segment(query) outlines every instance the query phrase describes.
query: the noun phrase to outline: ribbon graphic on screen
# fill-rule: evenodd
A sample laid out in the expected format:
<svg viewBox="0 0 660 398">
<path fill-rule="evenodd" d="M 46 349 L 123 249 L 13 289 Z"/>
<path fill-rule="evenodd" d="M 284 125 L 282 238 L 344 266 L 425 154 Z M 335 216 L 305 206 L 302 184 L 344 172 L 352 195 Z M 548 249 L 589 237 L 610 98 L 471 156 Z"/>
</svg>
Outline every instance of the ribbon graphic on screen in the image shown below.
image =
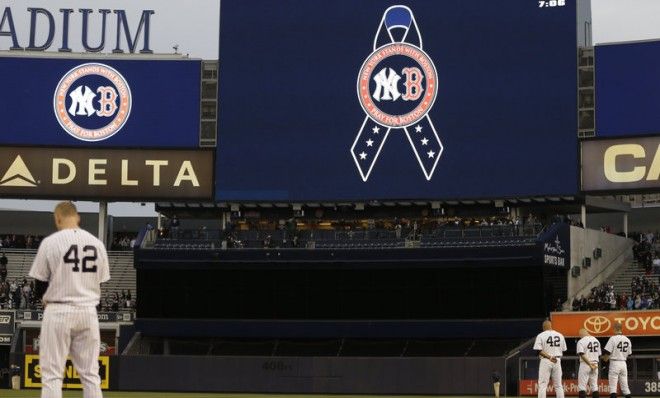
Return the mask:
<svg viewBox="0 0 660 398">
<path fill-rule="evenodd" d="M 351 148 L 351 153 L 363 180 L 367 181 L 391 131 L 402 131 L 406 135 L 418 162 L 427 180 L 431 179 L 444 148 L 428 113 L 434 104 L 438 91 L 437 73 L 433 61 L 423 50 L 422 38 L 412 11 L 407 6 L 397 5 L 388 8 L 383 15 L 374 40 L 373 51 L 364 62 L 358 75 L 357 88 L 358 98 L 366 116 Z"/>
</svg>

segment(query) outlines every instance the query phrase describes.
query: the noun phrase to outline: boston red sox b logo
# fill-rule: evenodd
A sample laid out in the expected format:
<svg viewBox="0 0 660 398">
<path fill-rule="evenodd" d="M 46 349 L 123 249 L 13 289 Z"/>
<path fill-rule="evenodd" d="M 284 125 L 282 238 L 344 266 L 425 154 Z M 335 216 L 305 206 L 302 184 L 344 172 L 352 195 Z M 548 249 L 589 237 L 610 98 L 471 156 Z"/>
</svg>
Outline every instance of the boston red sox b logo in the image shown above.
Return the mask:
<svg viewBox="0 0 660 398">
<path fill-rule="evenodd" d="M 410 8 L 398 5 L 390 7 L 385 11 L 375 37 L 373 51 L 364 62 L 358 74 L 357 88 L 358 98 L 366 116 L 351 149 L 351 153 L 363 180 L 367 181 L 389 134 L 393 131 L 402 131 L 408 139 L 418 162 L 427 180 L 431 179 L 443 150 L 443 146 L 428 113 L 433 105 L 438 93 L 437 73 L 433 61 L 423 50 L 421 37 L 417 24 Z"/>
</svg>

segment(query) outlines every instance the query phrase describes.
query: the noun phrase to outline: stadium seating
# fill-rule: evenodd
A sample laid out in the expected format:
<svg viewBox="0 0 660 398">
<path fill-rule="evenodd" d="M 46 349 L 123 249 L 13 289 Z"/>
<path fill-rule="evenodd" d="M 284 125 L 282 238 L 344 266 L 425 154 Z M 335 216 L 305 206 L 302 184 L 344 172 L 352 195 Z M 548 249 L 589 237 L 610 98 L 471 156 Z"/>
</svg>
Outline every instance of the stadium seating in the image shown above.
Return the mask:
<svg viewBox="0 0 660 398">
<path fill-rule="evenodd" d="M 108 255 L 110 262 L 111 280 L 107 283 L 102 285 L 102 295 L 127 290 L 131 292 L 134 298 L 136 294 L 136 274 L 133 265 L 133 255 L 132 251 L 109 251 Z M 4 251 L 8 260 L 8 274 L 7 278 L 10 280 L 21 280 L 27 277 L 36 253 L 35 249 L 8 249 Z"/>
<path fill-rule="evenodd" d="M 398 239 L 396 231 L 379 229 L 350 231 L 340 230 L 304 230 L 296 232 L 297 240 L 295 247 L 311 249 L 379 249 L 413 247 L 428 248 L 459 247 L 509 247 L 533 245 L 543 227 L 539 224 L 522 227 L 511 225 L 497 225 L 478 227 L 445 226 L 413 236 L 410 232 L 400 233 Z M 269 247 L 292 248 L 292 238 L 282 230 L 244 230 L 232 232 L 213 230 L 184 230 L 177 232 L 176 237 L 160 237 L 151 245 L 146 245 L 147 249 L 168 250 L 211 250 L 223 247 L 223 241 L 228 239 L 227 247 L 246 249 L 264 248 L 266 239 L 271 242 Z"/>
</svg>

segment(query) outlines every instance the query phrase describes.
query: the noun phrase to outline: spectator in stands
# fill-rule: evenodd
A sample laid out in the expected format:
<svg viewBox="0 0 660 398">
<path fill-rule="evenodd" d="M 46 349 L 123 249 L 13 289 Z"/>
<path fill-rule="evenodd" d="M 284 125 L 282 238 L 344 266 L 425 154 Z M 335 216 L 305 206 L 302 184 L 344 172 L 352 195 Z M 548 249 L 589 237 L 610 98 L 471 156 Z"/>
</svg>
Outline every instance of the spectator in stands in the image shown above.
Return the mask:
<svg viewBox="0 0 660 398">
<path fill-rule="evenodd" d="M 655 243 L 655 236 L 653 232 L 649 231 L 648 231 L 645 236 L 645 238 L 646 242 L 652 245 Z"/>
<path fill-rule="evenodd" d="M 263 243 L 263 247 L 266 248 L 271 248 L 273 243 L 272 240 L 272 236 L 269 234 L 264 238 Z"/>
<path fill-rule="evenodd" d="M 0 280 L 4 282 L 6 280 L 8 271 L 7 270 L 8 260 L 3 250 L 2 256 L 0 258 Z"/>
<path fill-rule="evenodd" d="M 580 311 L 580 298 L 577 297 L 579 296 L 575 296 L 572 303 L 572 311 Z"/>
<path fill-rule="evenodd" d="M 654 275 L 655 274 L 660 274 L 660 258 L 657 253 L 654 256 L 652 263 L 652 267 Z"/>
<path fill-rule="evenodd" d="M 629 298 L 628 296 L 627 305 L 627 309 L 629 310 L 633 310 L 635 302 L 632 295 Z"/>
<path fill-rule="evenodd" d="M 9 300 L 9 287 L 6 281 L 2 281 L 4 282 L 0 282 L 0 307 L 5 308 L 7 308 L 7 304 Z"/>
<path fill-rule="evenodd" d="M 21 308 L 22 300 L 22 287 L 18 282 L 14 282 L 16 285 L 16 289 L 13 296 L 13 304 L 15 309 Z"/>
<path fill-rule="evenodd" d="M 29 283 L 24 278 L 23 282 L 22 293 L 23 293 L 22 302 L 23 306 L 20 308 L 30 308 L 30 305 L 32 297 L 32 290 Z"/>
<path fill-rule="evenodd" d="M 178 234 L 180 225 L 179 219 L 175 213 L 170 221 L 170 230 L 173 238 L 178 238 Z"/>
</svg>

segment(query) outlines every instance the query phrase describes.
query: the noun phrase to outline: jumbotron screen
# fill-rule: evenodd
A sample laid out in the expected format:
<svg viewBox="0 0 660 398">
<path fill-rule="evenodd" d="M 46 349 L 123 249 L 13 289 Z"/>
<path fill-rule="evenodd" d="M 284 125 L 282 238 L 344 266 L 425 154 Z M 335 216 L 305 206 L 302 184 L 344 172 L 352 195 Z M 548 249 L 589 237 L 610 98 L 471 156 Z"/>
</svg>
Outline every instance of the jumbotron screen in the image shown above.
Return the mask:
<svg viewBox="0 0 660 398">
<path fill-rule="evenodd" d="M 218 200 L 273 201 L 497 198 L 519 196 L 575 194 L 578 190 L 576 91 L 577 84 L 576 11 L 575 1 L 414 0 L 402 2 L 367 0 L 282 0 L 224 0 L 221 5 L 219 108 L 216 196 Z"/>
<path fill-rule="evenodd" d="M 660 40 L 649 41 L 618 43 L 599 45 L 595 47 L 595 65 L 596 137 L 616 137 L 660 134 L 660 115 L 657 105 L 660 100 L 660 80 L 657 75 L 660 67 Z"/>
</svg>

